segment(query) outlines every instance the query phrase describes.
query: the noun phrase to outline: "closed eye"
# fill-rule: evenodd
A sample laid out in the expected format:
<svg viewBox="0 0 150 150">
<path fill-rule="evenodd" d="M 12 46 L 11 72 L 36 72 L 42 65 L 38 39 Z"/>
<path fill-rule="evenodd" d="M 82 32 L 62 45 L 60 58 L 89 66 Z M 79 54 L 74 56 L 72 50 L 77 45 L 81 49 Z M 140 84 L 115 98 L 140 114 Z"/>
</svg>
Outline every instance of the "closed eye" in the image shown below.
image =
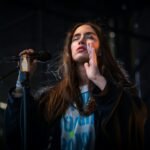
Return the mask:
<svg viewBox="0 0 150 150">
<path fill-rule="evenodd" d="M 84 38 L 89 39 L 95 39 L 93 35 L 92 34 L 88 34 L 84 36 L 86 37 Z"/>
<path fill-rule="evenodd" d="M 96 40 L 96 37 L 95 33 L 91 32 L 88 32 L 84 34 L 84 39 L 87 39 Z M 82 34 L 75 34 L 72 39 L 72 41 L 75 41 L 80 39 L 81 35 Z"/>
<path fill-rule="evenodd" d="M 79 39 L 79 36 L 74 36 L 72 39 L 72 41 L 75 41 Z"/>
<path fill-rule="evenodd" d="M 81 36 L 81 35 L 82 34 L 78 33 L 76 34 L 72 37 L 72 41 L 74 41 L 78 40 Z"/>
</svg>

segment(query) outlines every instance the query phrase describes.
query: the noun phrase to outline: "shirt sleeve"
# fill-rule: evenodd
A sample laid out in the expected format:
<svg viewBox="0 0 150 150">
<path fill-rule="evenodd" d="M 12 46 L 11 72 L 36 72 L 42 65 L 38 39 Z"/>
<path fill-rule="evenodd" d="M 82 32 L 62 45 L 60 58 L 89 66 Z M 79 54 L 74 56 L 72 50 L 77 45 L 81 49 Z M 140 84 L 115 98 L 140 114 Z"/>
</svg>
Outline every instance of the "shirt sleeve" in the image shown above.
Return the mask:
<svg viewBox="0 0 150 150">
<path fill-rule="evenodd" d="M 21 143 L 20 138 L 21 140 L 20 129 L 20 109 L 21 101 L 21 97 L 17 98 L 13 97 L 12 92 L 15 88 L 13 88 L 9 91 L 8 96 L 7 103 L 7 107 L 5 111 L 5 132 L 6 144 L 8 149 L 15 150 L 20 149 Z"/>
</svg>

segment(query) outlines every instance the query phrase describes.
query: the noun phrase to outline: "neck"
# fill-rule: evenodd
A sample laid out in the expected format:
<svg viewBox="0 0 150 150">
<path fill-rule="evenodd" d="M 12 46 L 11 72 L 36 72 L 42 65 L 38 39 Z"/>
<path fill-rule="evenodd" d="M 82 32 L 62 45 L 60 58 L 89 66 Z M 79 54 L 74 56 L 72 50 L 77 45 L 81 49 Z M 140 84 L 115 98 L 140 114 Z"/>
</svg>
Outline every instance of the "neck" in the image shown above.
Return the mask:
<svg viewBox="0 0 150 150">
<path fill-rule="evenodd" d="M 78 73 L 80 80 L 81 85 L 80 83 L 81 87 L 83 85 L 88 84 L 88 79 L 86 73 L 86 71 L 84 67 L 84 64 L 79 64 L 78 63 L 77 68 Z"/>
</svg>

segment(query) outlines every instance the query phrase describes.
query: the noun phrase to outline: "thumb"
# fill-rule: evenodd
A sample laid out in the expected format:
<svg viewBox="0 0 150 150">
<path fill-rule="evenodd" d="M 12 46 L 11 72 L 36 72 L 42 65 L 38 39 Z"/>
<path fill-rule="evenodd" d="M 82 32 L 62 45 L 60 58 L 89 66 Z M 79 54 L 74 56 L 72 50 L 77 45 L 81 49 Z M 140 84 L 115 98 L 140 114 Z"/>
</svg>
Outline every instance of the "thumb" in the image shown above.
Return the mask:
<svg viewBox="0 0 150 150">
<path fill-rule="evenodd" d="M 88 62 L 84 63 L 85 70 L 87 70 L 89 68 L 89 64 L 87 63 Z"/>
</svg>

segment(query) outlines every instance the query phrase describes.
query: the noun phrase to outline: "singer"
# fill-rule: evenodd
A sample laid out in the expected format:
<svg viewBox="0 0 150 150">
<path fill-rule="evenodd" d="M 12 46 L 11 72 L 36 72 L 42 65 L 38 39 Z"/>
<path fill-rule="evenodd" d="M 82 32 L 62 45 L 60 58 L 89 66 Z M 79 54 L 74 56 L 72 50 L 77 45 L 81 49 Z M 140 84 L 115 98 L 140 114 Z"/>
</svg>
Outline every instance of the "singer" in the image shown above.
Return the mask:
<svg viewBox="0 0 150 150">
<path fill-rule="evenodd" d="M 126 72 L 124 69 L 112 55 L 105 35 L 101 26 L 93 22 L 85 22 L 83 23 L 78 23 L 69 31 L 65 41 L 63 54 L 60 63 L 62 78 L 59 83 L 45 87 L 41 87 L 41 90 L 37 91 L 36 97 L 29 92 L 30 98 L 30 106 L 28 110 L 29 118 L 29 130 L 30 134 L 28 135 L 29 143 L 29 149 L 36 150 L 118 150 L 141 150 L 145 148 L 146 142 L 145 137 L 149 134 L 145 130 L 147 115 L 147 109 L 143 102 L 138 96 L 136 86 L 130 81 Z M 8 103 L 6 111 L 6 139 L 8 150 L 21 150 L 21 141 L 22 135 L 21 131 L 22 127 L 21 105 L 23 73 L 20 71 L 15 87 L 10 90 L 8 99 Z M 34 51 L 31 49 L 25 50 L 19 55 L 26 53 L 30 56 Z"/>
</svg>

